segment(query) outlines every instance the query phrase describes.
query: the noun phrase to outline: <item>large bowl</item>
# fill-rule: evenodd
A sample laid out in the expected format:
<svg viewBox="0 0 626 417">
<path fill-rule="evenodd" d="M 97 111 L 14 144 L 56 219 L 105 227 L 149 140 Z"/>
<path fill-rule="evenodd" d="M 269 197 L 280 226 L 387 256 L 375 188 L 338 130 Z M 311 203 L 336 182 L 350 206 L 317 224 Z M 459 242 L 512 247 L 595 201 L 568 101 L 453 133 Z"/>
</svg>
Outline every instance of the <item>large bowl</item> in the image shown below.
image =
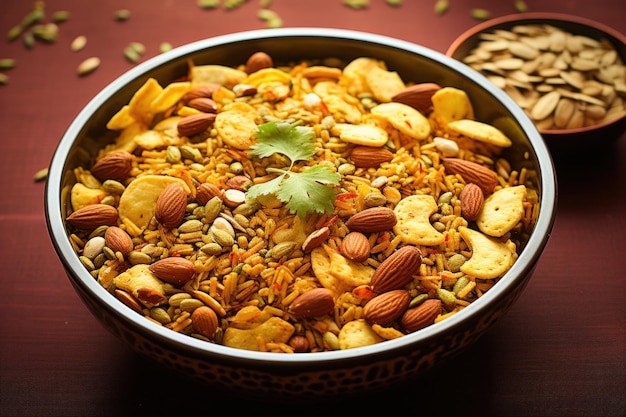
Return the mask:
<svg viewBox="0 0 626 417">
<path fill-rule="evenodd" d="M 508 30 L 519 25 L 549 25 L 576 35 L 586 36 L 598 40 L 607 40 L 617 52 L 622 62 L 626 64 L 626 36 L 614 29 L 603 24 L 583 17 L 559 13 L 537 12 L 501 16 L 481 23 L 469 29 L 459 36 L 449 47 L 446 54 L 461 61 L 481 42 L 481 35 L 499 30 Z M 620 117 L 607 121 L 584 127 L 563 129 L 540 129 L 540 132 L 548 144 L 555 157 L 561 153 L 569 154 L 583 152 L 590 146 L 599 146 L 608 145 L 613 141 L 621 137 L 626 131 L 626 112 Z"/>
<path fill-rule="evenodd" d="M 433 366 L 460 352 L 477 339 L 509 309 L 527 284 L 550 235 L 556 212 L 556 182 L 553 164 L 543 140 L 533 124 L 508 96 L 470 68 L 442 54 L 414 44 L 386 37 L 350 31 L 297 28 L 253 31 L 217 37 L 189 44 L 147 61 L 121 76 L 100 92 L 77 116 L 60 142 L 51 162 L 47 184 L 45 210 L 50 237 L 69 278 L 77 293 L 92 313 L 105 327 L 138 352 L 164 365 L 210 384 L 253 395 L 284 394 L 275 398 L 284 398 L 361 392 L 419 375 Z M 253 53 L 260 50 L 268 52 L 278 64 L 308 58 L 340 57 L 346 60 L 366 56 L 382 59 L 405 79 L 417 82 L 432 82 L 464 89 L 476 103 L 476 118 L 500 127 L 514 141 L 506 155 L 516 169 L 526 168 L 537 171 L 537 188 L 540 193 L 540 211 L 528 241 L 515 264 L 495 286 L 464 310 L 444 321 L 398 339 L 365 347 L 337 351 L 299 354 L 282 354 L 242 350 L 207 343 L 156 325 L 128 308 L 106 290 L 88 273 L 70 244 L 65 218 L 69 190 L 74 182 L 73 168 L 88 165 L 90 159 L 110 137 L 105 131 L 106 121 L 126 103 L 147 78 L 153 77 L 163 84 L 187 74 L 189 59 L 198 64 L 215 63 L 234 66 Z"/>
</svg>

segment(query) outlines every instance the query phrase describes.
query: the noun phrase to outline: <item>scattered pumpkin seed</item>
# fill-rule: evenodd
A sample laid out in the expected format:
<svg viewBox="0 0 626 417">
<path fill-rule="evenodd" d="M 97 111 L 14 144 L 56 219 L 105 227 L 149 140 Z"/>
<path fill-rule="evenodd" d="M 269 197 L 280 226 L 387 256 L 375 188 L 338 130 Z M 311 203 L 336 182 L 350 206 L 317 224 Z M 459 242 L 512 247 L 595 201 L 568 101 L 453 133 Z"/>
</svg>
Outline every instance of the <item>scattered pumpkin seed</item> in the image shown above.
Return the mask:
<svg viewBox="0 0 626 417">
<path fill-rule="evenodd" d="M 125 21 L 129 19 L 131 14 L 129 10 L 127 9 L 120 9 L 116 11 L 114 15 L 115 20 L 120 21 Z"/>
<path fill-rule="evenodd" d="M 57 11 L 53 13 L 51 17 L 52 21 L 56 23 L 60 23 L 64 22 L 68 20 L 71 14 L 67 11 Z"/>
<path fill-rule="evenodd" d="M 356 9 L 365 9 L 369 7 L 370 5 L 370 1 L 368 0 L 343 0 L 343 4 L 351 8 Z"/>
<path fill-rule="evenodd" d="M 160 45 L 159 49 L 161 53 L 164 53 L 169 51 L 173 48 L 171 44 L 168 42 L 162 42 Z"/>
<path fill-rule="evenodd" d="M 44 19 L 45 15 L 43 8 L 44 6 L 43 2 L 36 2 L 34 9 L 29 12 L 23 19 L 21 26 L 24 28 L 26 28 L 33 24 L 40 22 Z"/>
<path fill-rule="evenodd" d="M 82 35 L 75 37 L 70 46 L 70 49 L 75 52 L 82 50 L 86 45 L 87 41 L 86 37 Z"/>
<path fill-rule="evenodd" d="M 267 21 L 266 26 L 269 28 L 279 28 L 283 26 L 283 22 L 281 18 L 277 17 L 276 18 L 270 19 Z"/>
<path fill-rule="evenodd" d="M 524 0 L 516 0 L 514 4 L 515 4 L 515 8 L 517 12 L 522 13 L 524 13 L 528 11 L 528 7 Z"/>
<path fill-rule="evenodd" d="M 41 169 L 36 172 L 33 177 L 34 182 L 38 182 L 42 181 L 46 179 L 48 175 L 48 167 Z"/>
<path fill-rule="evenodd" d="M 91 57 L 86 59 L 80 63 L 77 69 L 77 74 L 80 76 L 84 76 L 94 71 L 99 67 L 101 62 L 98 57 Z"/>
<path fill-rule="evenodd" d="M 486 20 L 490 18 L 492 13 L 485 9 L 477 8 L 473 8 L 470 13 L 472 18 L 479 20 Z"/>
<path fill-rule="evenodd" d="M 8 84 L 9 77 L 6 74 L 0 73 L 0 85 L 4 85 Z"/>
<path fill-rule="evenodd" d="M 23 31 L 23 29 L 21 25 L 17 25 L 10 29 L 7 35 L 8 42 L 9 41 L 13 41 L 20 37 Z"/>
<path fill-rule="evenodd" d="M 265 21 L 269 21 L 269 20 L 278 18 L 278 16 L 273 10 L 265 9 L 261 9 L 257 12 L 257 16 L 260 20 Z"/>
<path fill-rule="evenodd" d="M 438 15 L 442 15 L 448 10 L 449 6 L 449 4 L 447 0 L 439 0 L 435 2 L 434 11 L 437 16 Z"/>
<path fill-rule="evenodd" d="M 24 33 L 23 41 L 24 45 L 26 48 L 31 49 L 35 46 L 35 38 L 32 32 L 28 31 Z"/>
<path fill-rule="evenodd" d="M 6 58 L 4 59 L 0 59 L 0 70 L 5 70 L 14 68 L 16 63 L 15 59 L 10 58 Z"/>
<path fill-rule="evenodd" d="M 216 8 L 219 4 L 219 0 L 197 0 L 197 4 L 200 8 L 207 9 L 211 9 Z"/>
<path fill-rule="evenodd" d="M 125 49 L 124 47 L 123 53 L 126 59 L 132 63 L 136 63 L 140 58 L 140 55 L 136 50 L 129 46 L 128 45 Z"/>
<path fill-rule="evenodd" d="M 234 9 L 242 5 L 248 1 L 246 0 L 224 0 L 224 8 L 230 10 Z"/>
<path fill-rule="evenodd" d="M 262 8 L 269 8 L 271 6 L 272 0 L 260 0 L 259 2 L 259 6 Z"/>
<path fill-rule="evenodd" d="M 139 42 L 132 42 L 128 45 L 132 48 L 138 53 L 141 55 L 143 55 L 144 54 L 146 50 L 145 45 Z"/>
<path fill-rule="evenodd" d="M 36 25 L 32 27 L 32 32 L 35 37 L 40 40 L 50 43 L 56 42 L 58 35 L 58 26 L 54 23 L 48 23 L 46 24 Z"/>
<path fill-rule="evenodd" d="M 391 6 L 394 7 L 398 7 L 402 5 L 403 1 L 401 0 L 386 0 L 386 3 Z"/>
</svg>

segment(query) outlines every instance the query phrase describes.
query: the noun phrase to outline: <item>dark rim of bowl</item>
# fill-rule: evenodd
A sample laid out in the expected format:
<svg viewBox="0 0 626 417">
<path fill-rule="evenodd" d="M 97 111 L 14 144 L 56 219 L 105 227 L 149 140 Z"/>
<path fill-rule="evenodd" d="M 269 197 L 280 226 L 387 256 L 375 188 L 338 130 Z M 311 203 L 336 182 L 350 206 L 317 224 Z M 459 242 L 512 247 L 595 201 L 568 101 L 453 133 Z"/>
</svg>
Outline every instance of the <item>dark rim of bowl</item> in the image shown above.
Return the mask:
<svg viewBox="0 0 626 417">
<path fill-rule="evenodd" d="M 373 358 L 387 356 L 393 351 L 404 350 L 417 341 L 430 341 L 460 325 L 464 320 L 481 315 L 495 303 L 500 295 L 509 291 L 531 274 L 538 259 L 549 238 L 556 214 L 556 174 L 549 152 L 543 140 L 530 120 L 510 97 L 471 68 L 443 54 L 413 43 L 385 36 L 349 30 L 310 28 L 296 28 L 264 29 L 223 35 L 187 44 L 145 61 L 117 78 L 96 95 L 79 113 L 70 125 L 59 143 L 51 161 L 45 192 L 45 216 L 50 237 L 58 255 L 74 285 L 78 285 L 110 312 L 157 342 L 171 347 L 186 348 L 193 356 L 219 358 L 232 362 L 245 362 L 269 365 L 328 363 L 339 361 L 365 361 L 367 357 Z M 66 157 L 84 124 L 99 107 L 126 85 L 151 70 L 167 62 L 182 59 L 187 55 L 219 45 L 270 38 L 301 37 L 350 40 L 382 45 L 417 54 L 438 62 L 479 83 L 505 107 L 522 127 L 536 155 L 541 183 L 540 212 L 535 226 L 524 249 L 513 266 L 495 286 L 461 312 L 441 322 L 397 339 L 369 346 L 344 350 L 290 355 L 243 350 L 206 342 L 157 326 L 123 305 L 120 301 L 102 287 L 86 270 L 76 255 L 69 241 L 62 216 L 61 191 L 61 179 L 66 168 Z"/>
<path fill-rule="evenodd" d="M 455 39 L 446 52 L 447 56 L 453 57 L 459 48 L 463 46 L 479 33 L 495 29 L 508 28 L 518 24 L 549 24 L 570 31 L 566 26 L 571 25 L 579 26 L 597 33 L 602 33 L 615 46 L 623 61 L 626 62 L 626 36 L 611 27 L 593 20 L 578 16 L 560 13 L 544 12 L 525 13 L 511 14 L 494 18 L 473 26 Z M 553 137 L 565 136 L 596 131 L 605 127 L 614 125 L 626 121 L 626 113 L 620 117 L 606 122 L 580 128 L 540 130 L 541 134 Z"/>
</svg>

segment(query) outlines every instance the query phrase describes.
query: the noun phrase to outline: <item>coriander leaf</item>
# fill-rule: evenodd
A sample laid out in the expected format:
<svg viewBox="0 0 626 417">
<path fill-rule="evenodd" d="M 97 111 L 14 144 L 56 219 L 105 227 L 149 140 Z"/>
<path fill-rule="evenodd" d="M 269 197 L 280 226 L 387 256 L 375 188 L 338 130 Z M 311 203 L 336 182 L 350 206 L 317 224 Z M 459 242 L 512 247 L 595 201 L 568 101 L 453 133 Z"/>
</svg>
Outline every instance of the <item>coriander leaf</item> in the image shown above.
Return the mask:
<svg viewBox="0 0 626 417">
<path fill-rule="evenodd" d="M 285 176 L 285 173 L 267 182 L 254 185 L 246 191 L 246 197 L 253 199 L 258 197 L 261 195 L 268 195 L 277 194 L 280 189 L 282 182 Z"/>
<path fill-rule="evenodd" d="M 312 211 L 320 213 L 332 212 L 335 199 L 338 191 L 332 186 L 338 185 L 341 176 L 324 166 L 317 165 L 299 173 L 289 173 L 283 177 L 280 187 L 276 195 L 280 200 L 284 202 L 291 213 L 295 213 L 302 218 Z"/>
<path fill-rule="evenodd" d="M 257 143 L 251 147 L 253 155 L 260 157 L 269 157 L 275 153 L 279 153 L 289 158 L 292 164 L 297 161 L 302 160 L 307 161 L 315 154 L 315 143 L 314 145 L 315 133 L 313 128 L 285 122 L 270 122 L 259 126 L 256 135 Z"/>
</svg>

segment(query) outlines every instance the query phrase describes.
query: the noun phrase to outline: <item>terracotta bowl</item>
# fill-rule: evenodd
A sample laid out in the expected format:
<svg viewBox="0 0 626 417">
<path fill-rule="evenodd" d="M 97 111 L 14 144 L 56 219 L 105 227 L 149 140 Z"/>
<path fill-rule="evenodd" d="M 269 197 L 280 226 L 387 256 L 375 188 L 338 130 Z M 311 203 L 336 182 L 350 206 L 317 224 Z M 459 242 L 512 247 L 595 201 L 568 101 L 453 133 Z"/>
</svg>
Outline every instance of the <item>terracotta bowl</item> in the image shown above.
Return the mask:
<svg viewBox="0 0 626 417">
<path fill-rule="evenodd" d="M 488 20 L 471 28 L 458 37 L 447 50 L 446 55 L 462 61 L 481 41 L 480 36 L 485 33 L 489 33 L 499 29 L 508 30 L 517 25 L 529 25 L 536 24 L 553 26 L 573 34 L 586 36 L 599 40 L 604 39 L 610 42 L 621 58 L 622 62 L 626 64 L 626 37 L 612 28 L 597 22 L 581 17 L 555 13 L 524 13 L 504 16 Z M 621 137 L 626 130 L 626 112 L 621 117 L 605 122 L 579 128 L 563 129 L 543 129 L 539 127 L 540 132 L 549 145 L 551 151 L 564 152 L 580 152 L 586 147 L 609 143 Z"/>
<path fill-rule="evenodd" d="M 47 183 L 45 208 L 50 237 L 72 285 L 89 310 L 106 328 L 136 351 L 167 367 L 214 386 L 257 396 L 278 395 L 282 399 L 362 392 L 420 375 L 426 370 L 460 352 L 477 339 L 505 314 L 526 286 L 549 238 L 556 212 L 556 180 L 552 161 L 544 142 L 532 123 L 508 96 L 470 68 L 445 55 L 414 44 L 381 36 L 344 30 L 295 28 L 253 31 L 216 37 L 186 45 L 152 59 L 130 70 L 102 90 L 76 117 L 61 140 L 52 160 Z M 103 126 L 150 76 L 163 85 L 186 74 L 189 59 L 198 64 L 214 63 L 235 66 L 258 50 L 268 52 L 278 64 L 309 58 L 338 57 L 348 60 L 363 56 L 375 57 L 385 61 L 405 79 L 417 82 L 435 82 L 464 89 L 472 99 L 481 102 L 475 117 L 498 125 L 514 141 L 506 155 L 516 169 L 527 168 L 537 171 L 537 188 L 540 192 L 540 209 L 535 226 L 514 265 L 495 286 L 463 311 L 439 323 L 397 339 L 360 348 L 335 351 L 298 354 L 282 354 L 242 350 L 205 342 L 156 325 L 125 306 L 94 279 L 81 263 L 68 238 L 70 230 L 65 221 L 69 199 L 68 193 L 75 180 L 72 170 L 78 166 L 87 166 L 89 160 L 111 138 Z"/>
</svg>

